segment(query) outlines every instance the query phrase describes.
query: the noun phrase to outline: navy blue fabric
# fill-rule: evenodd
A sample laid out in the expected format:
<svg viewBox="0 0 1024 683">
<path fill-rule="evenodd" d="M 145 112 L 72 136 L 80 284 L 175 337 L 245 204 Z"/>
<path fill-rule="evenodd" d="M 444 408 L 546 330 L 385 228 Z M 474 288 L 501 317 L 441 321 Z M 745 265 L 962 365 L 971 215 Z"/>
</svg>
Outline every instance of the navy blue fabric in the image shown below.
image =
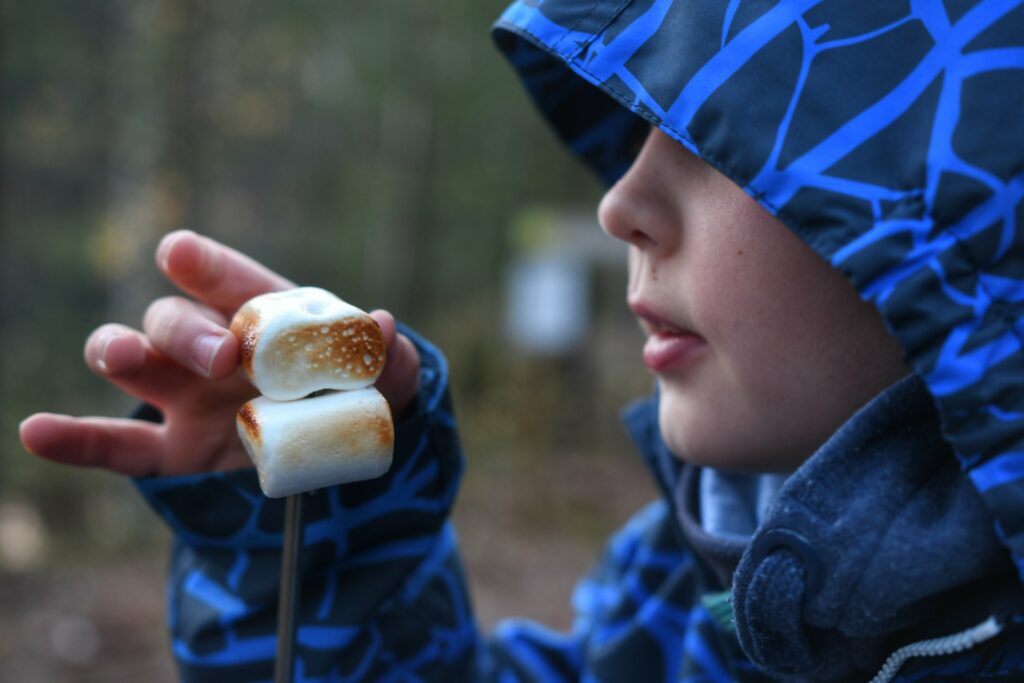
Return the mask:
<svg viewBox="0 0 1024 683">
<path fill-rule="evenodd" d="M 569 148 L 609 183 L 628 167 L 645 126 L 654 124 L 737 183 L 854 283 L 864 298 L 874 303 L 902 344 L 908 360 L 939 403 L 945 435 L 993 516 L 993 525 L 1024 575 L 1024 155 L 1024 6 L 1020 0 L 852 2 L 848 0 L 520 0 L 510 5 L 495 26 L 495 36 L 532 96 Z"/>
<path fill-rule="evenodd" d="M 845 425 L 787 481 L 740 562 L 734 578 L 735 617 L 741 642 L 755 662 L 773 671 L 831 680 L 873 672 L 905 630 L 919 632 L 926 615 L 950 612 L 943 600 L 982 580 L 1002 599 L 995 585 L 1017 588 L 1013 562 L 992 528 L 987 509 L 940 437 L 938 419 L 930 396 L 918 378 L 910 376 L 874 399 Z M 804 540 L 803 548 L 770 544 L 758 552 L 758 542 L 782 531 Z M 994 613 L 1001 608 L 997 602 L 984 606 Z"/>
</svg>

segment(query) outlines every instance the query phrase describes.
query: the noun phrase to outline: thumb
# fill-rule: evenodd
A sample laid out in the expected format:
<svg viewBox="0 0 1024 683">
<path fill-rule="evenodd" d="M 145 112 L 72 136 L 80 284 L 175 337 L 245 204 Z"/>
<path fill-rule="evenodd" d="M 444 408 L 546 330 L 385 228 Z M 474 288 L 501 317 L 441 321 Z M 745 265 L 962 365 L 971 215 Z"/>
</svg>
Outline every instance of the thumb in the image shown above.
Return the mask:
<svg viewBox="0 0 1024 683">
<path fill-rule="evenodd" d="M 419 354 L 412 342 L 404 335 L 398 333 L 394 317 L 388 311 L 376 310 L 369 313 L 381 328 L 387 353 L 387 360 L 385 368 L 375 384 L 377 388 L 389 403 L 396 420 L 402 418 L 411 410 L 419 388 L 419 377 L 420 361 Z"/>
</svg>

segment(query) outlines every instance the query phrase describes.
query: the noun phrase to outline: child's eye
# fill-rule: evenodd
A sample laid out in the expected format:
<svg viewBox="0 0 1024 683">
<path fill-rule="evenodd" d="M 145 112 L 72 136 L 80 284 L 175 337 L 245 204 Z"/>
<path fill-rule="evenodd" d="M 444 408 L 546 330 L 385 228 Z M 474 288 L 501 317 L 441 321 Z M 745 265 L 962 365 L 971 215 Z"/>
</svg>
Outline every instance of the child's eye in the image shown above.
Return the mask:
<svg viewBox="0 0 1024 683">
<path fill-rule="evenodd" d="M 645 122 L 642 127 L 637 127 L 635 131 L 631 131 L 629 138 L 623 149 L 625 156 L 629 159 L 635 159 L 639 154 L 644 145 L 652 127 L 651 124 Z"/>
</svg>

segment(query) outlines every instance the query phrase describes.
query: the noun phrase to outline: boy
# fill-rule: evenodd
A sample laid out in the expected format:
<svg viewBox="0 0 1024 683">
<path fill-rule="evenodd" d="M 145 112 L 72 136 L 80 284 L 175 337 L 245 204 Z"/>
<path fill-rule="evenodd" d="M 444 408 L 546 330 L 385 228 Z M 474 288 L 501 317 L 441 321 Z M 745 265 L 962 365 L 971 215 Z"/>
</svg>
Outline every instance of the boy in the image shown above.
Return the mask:
<svg viewBox="0 0 1024 683">
<path fill-rule="evenodd" d="M 1024 84 L 1024 13 L 1015 2 L 926 2 L 865 7 L 860 2 L 519 1 L 506 10 L 495 35 L 568 144 L 612 184 L 598 211 L 603 228 L 630 247 L 629 303 L 648 335 L 642 358 L 658 379 L 658 396 L 631 409 L 626 421 L 665 493 L 612 540 L 602 563 L 573 596 L 578 618 L 570 635 L 511 621 L 483 641 L 473 627 L 446 514 L 462 464 L 445 391 L 445 360 L 429 344 L 376 311 L 389 344 L 389 365 L 380 385 L 399 418 L 395 466 L 384 479 L 330 489 L 311 498 L 298 650 L 301 680 L 563 681 L 796 680 L 1021 680 L 1024 674 L 1022 406 L 1021 247 L 1015 221 L 1024 219 L 1018 94 Z M 160 243 L 157 264 L 193 301 L 169 298 L 151 305 L 140 333 L 121 326 L 101 326 L 86 343 L 90 367 L 162 411 L 163 424 L 39 415 L 22 424 L 25 446 L 42 456 L 142 476 L 138 486 L 177 533 L 169 600 L 175 652 L 186 680 L 266 680 L 271 667 L 282 505 L 262 498 L 233 434 L 232 413 L 251 391 L 236 376 L 237 342 L 223 329 L 232 311 L 251 295 L 291 284 L 235 252 L 191 233 L 175 233 Z"/>
</svg>

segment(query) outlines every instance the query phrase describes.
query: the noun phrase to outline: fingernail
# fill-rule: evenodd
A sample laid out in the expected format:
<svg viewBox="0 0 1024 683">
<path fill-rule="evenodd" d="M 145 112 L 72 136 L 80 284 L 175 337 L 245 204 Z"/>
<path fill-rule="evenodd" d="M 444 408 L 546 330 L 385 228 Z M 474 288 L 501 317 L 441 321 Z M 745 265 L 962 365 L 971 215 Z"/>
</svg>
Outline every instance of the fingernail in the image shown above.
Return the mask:
<svg viewBox="0 0 1024 683">
<path fill-rule="evenodd" d="M 166 236 L 157 248 L 157 264 L 165 273 L 169 266 L 171 255 L 171 251 L 176 243 L 184 236 L 185 230 L 180 230 L 176 232 L 172 232 Z"/>
<path fill-rule="evenodd" d="M 110 369 L 105 357 L 108 349 L 113 341 L 118 337 L 123 335 L 115 334 L 110 334 L 103 342 L 99 351 L 96 364 L 98 369 L 105 374 L 109 374 Z"/>
<path fill-rule="evenodd" d="M 211 376 L 212 367 L 216 354 L 227 338 L 226 336 L 211 334 L 206 334 L 197 337 L 193 344 L 192 351 L 192 358 L 197 370 L 202 374 L 207 377 Z"/>
<path fill-rule="evenodd" d="M 162 271 L 166 271 L 168 267 L 169 255 L 171 249 L 174 243 L 179 239 L 179 235 L 172 235 L 164 238 L 158 247 L 156 258 L 158 266 Z"/>
</svg>

